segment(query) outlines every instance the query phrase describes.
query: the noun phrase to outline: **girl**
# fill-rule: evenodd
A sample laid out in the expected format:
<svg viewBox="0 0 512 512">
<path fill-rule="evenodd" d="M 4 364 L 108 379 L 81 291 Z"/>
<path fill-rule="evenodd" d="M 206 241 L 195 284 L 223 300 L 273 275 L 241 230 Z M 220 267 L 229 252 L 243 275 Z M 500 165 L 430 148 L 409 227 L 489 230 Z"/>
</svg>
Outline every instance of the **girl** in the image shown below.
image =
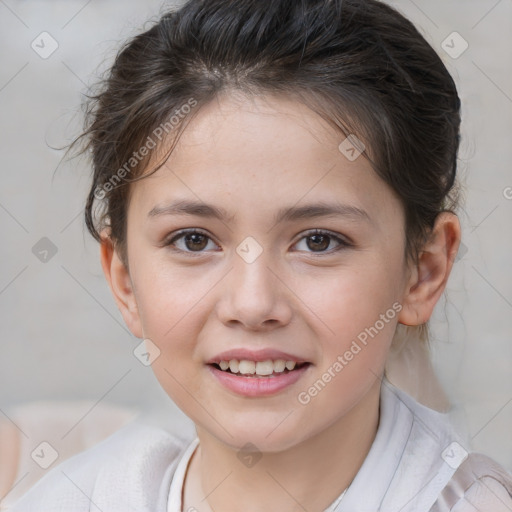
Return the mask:
<svg viewBox="0 0 512 512">
<path fill-rule="evenodd" d="M 501 466 L 481 454 L 469 454 L 443 414 L 421 405 L 389 382 L 384 371 L 388 356 L 397 344 L 426 344 L 429 318 L 446 285 L 460 242 L 460 227 L 456 214 L 456 172 L 461 106 L 454 82 L 439 57 L 409 21 L 388 5 L 375 0 L 272 0 L 191 0 L 128 43 L 119 54 L 100 93 L 91 100 L 85 139 L 92 155 L 94 174 L 85 212 L 87 227 L 100 243 L 102 268 L 123 318 L 133 334 L 145 341 L 139 355 L 152 367 L 162 387 L 196 425 L 192 436 L 134 423 L 52 471 L 13 507 L 15 511 L 152 511 L 183 512 L 335 511 L 357 512 L 512 510 L 512 478 Z"/>
</svg>

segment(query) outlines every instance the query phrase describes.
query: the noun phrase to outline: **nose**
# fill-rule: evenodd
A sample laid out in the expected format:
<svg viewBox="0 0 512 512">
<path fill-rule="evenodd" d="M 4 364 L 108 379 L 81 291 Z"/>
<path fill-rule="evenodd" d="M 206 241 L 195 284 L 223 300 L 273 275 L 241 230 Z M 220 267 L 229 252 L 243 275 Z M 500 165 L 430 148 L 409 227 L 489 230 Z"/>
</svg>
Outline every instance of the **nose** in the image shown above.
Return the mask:
<svg viewBox="0 0 512 512">
<path fill-rule="evenodd" d="M 285 283 L 284 277 L 278 270 L 271 268 L 272 262 L 266 257 L 265 251 L 254 261 L 249 263 L 236 253 L 233 259 L 232 268 L 221 282 L 220 297 L 217 306 L 217 313 L 220 320 L 225 324 L 231 326 L 240 325 L 250 330 L 259 331 L 268 331 L 288 324 L 291 320 L 293 312 L 291 302 L 292 293 Z"/>
</svg>

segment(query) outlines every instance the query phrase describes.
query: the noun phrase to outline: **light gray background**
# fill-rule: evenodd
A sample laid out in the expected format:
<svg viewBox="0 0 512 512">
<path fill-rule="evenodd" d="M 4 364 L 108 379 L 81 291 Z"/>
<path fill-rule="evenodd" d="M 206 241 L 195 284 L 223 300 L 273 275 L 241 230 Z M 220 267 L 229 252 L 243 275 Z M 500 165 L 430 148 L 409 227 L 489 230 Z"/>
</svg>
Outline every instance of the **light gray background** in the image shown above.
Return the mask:
<svg viewBox="0 0 512 512">
<path fill-rule="evenodd" d="M 131 353 L 140 341 L 128 332 L 109 292 L 100 267 L 97 245 L 85 231 L 82 213 L 90 172 L 80 160 L 60 164 L 63 152 L 52 149 L 66 144 L 79 132 L 81 95 L 112 59 L 120 43 L 143 28 L 144 21 L 159 14 L 165 4 L 159 1 L 68 0 L 28 1 L 0 0 L 0 94 L 2 161 L 0 199 L 1 258 L 0 273 L 1 349 L 0 368 L 0 409 L 7 412 L 14 405 L 40 399 L 89 399 L 163 411 L 178 419 L 181 414 L 161 390 L 149 367 L 144 367 Z M 512 229 L 512 180 L 511 165 L 512 143 L 512 0 L 402 0 L 391 3 L 412 20 L 441 56 L 457 82 L 463 105 L 463 138 L 460 153 L 460 176 L 467 188 L 461 215 L 464 247 L 450 279 L 446 298 L 439 301 L 434 318 L 434 366 L 451 400 L 459 410 L 474 450 L 485 452 L 512 470 Z M 470 44 L 467 50 L 455 60 L 442 49 L 442 42 L 455 30 Z M 60 46 L 48 59 L 42 59 L 30 45 L 45 30 Z M 45 263 L 36 258 L 31 249 L 43 237 L 49 238 L 59 251 Z"/>
</svg>

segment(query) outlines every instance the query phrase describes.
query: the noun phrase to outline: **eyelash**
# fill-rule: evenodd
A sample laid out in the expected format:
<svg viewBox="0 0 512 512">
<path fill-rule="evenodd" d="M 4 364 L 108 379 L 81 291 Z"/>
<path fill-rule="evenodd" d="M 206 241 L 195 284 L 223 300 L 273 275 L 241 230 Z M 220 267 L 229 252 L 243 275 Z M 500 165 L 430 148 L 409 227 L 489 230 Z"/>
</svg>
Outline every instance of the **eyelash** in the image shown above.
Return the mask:
<svg viewBox="0 0 512 512">
<path fill-rule="evenodd" d="M 318 256 L 329 255 L 353 246 L 354 245 L 329 231 L 317 229 L 313 229 L 306 232 L 295 245 L 302 240 L 315 235 L 327 236 L 332 239 L 333 239 L 339 244 L 336 248 L 329 251 L 311 252 L 309 253 Z M 189 234 L 200 234 L 213 241 L 213 239 L 205 232 L 200 229 L 194 228 L 182 230 L 173 235 L 174 236 L 163 243 L 163 247 L 168 247 L 173 251 L 189 255 L 193 257 L 198 257 L 203 255 L 205 251 L 192 251 L 179 249 L 172 245 L 178 240 Z"/>
</svg>

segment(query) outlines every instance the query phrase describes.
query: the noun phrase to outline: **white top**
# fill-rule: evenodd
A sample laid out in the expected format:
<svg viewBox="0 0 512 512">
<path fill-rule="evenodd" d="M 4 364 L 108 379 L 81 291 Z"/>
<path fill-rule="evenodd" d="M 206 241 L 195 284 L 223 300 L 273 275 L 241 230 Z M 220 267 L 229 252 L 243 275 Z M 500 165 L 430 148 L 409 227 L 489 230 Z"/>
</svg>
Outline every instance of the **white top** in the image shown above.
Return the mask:
<svg viewBox="0 0 512 512">
<path fill-rule="evenodd" d="M 171 484 L 168 501 L 167 512 L 182 512 L 182 498 L 181 500 L 184 479 L 188 466 L 188 464 L 194 452 L 199 444 L 199 439 L 196 437 L 190 444 L 182 456 L 176 468 Z"/>
<path fill-rule="evenodd" d="M 188 462 L 198 442 L 195 430 L 179 434 L 135 421 L 91 448 L 67 460 L 52 470 L 9 510 L 13 512 L 163 512 L 181 512 L 181 491 Z M 453 430 L 446 415 L 423 406 L 384 378 L 381 387 L 380 416 L 377 434 L 366 458 L 344 496 L 333 503 L 331 512 L 377 512 L 429 512 L 442 491 L 467 454 L 460 439 Z M 452 510 L 458 512 L 475 512 L 470 500 L 475 496 L 486 503 L 488 498 L 500 494 L 500 502 L 512 510 L 512 499 L 498 479 L 493 480 L 494 487 L 475 481 L 460 491 Z M 480 507 L 481 512 L 498 512 L 498 507 Z"/>
<path fill-rule="evenodd" d="M 190 461 L 194 452 L 199 444 L 199 439 L 196 437 L 189 445 L 181 457 L 175 471 L 171 484 L 167 508 L 167 512 L 183 512 L 182 493 L 185 477 L 188 467 Z M 334 512 L 337 506 L 345 494 L 347 489 L 339 496 L 335 500 L 324 512 Z"/>
</svg>

